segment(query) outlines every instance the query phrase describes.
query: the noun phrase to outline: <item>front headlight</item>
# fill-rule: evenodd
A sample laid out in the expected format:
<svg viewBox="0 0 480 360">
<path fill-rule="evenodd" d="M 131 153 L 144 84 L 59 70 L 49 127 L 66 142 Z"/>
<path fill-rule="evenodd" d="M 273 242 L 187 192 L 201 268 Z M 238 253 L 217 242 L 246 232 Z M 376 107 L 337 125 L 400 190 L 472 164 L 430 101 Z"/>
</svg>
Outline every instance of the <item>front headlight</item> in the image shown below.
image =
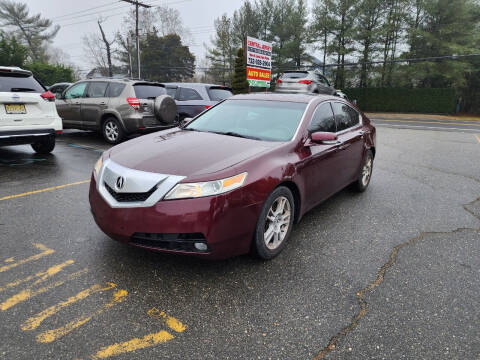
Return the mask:
<svg viewBox="0 0 480 360">
<path fill-rule="evenodd" d="M 96 176 L 98 176 L 100 170 L 101 170 L 103 163 L 103 154 L 98 160 L 95 165 L 94 168 L 95 177 Z"/>
<path fill-rule="evenodd" d="M 203 197 L 217 195 L 233 190 L 242 186 L 246 180 L 247 174 L 246 172 L 229 178 L 206 182 L 177 184 L 165 197 L 166 200 L 178 199 L 193 198 Z"/>
</svg>

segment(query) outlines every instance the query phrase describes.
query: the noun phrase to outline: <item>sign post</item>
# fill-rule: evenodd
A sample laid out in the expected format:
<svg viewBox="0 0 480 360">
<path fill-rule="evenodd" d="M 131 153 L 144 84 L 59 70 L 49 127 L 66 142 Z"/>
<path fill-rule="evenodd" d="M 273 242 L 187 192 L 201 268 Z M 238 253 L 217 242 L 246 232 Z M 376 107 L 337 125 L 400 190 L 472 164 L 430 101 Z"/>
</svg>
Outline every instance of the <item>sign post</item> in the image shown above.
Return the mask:
<svg viewBox="0 0 480 360">
<path fill-rule="evenodd" d="M 250 37 L 246 37 L 246 50 L 247 76 L 247 80 L 251 87 L 263 87 L 268 88 L 270 87 L 271 71 L 272 67 L 271 63 L 272 51 L 272 43 L 267 42 Z"/>
</svg>

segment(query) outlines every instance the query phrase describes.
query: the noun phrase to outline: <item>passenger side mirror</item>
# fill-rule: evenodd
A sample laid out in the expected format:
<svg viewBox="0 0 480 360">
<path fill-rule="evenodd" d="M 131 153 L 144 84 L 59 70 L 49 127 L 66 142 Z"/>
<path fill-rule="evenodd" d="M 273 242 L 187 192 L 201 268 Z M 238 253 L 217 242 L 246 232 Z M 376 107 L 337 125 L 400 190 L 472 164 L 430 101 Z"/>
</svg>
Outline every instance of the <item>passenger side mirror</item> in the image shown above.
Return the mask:
<svg viewBox="0 0 480 360">
<path fill-rule="evenodd" d="M 337 139 L 337 137 L 334 133 L 326 132 L 316 132 L 311 134 L 311 140 L 313 143 L 322 144 L 332 144 L 336 143 Z"/>
</svg>

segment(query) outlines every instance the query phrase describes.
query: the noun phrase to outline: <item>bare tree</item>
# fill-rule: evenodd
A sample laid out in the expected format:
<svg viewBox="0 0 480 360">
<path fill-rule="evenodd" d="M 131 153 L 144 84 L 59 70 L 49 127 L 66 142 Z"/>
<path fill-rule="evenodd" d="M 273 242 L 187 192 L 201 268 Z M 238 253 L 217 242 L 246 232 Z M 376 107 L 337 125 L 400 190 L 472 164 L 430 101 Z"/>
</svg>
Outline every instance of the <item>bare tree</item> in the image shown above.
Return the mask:
<svg viewBox="0 0 480 360">
<path fill-rule="evenodd" d="M 115 41 L 115 39 L 111 40 L 113 41 L 108 41 L 101 25 L 101 21 L 99 20 L 98 19 L 98 24 L 102 37 L 102 39 L 105 45 L 108 67 L 108 73 L 109 77 L 113 77 L 112 61 L 111 50 L 111 46 Z"/>
</svg>

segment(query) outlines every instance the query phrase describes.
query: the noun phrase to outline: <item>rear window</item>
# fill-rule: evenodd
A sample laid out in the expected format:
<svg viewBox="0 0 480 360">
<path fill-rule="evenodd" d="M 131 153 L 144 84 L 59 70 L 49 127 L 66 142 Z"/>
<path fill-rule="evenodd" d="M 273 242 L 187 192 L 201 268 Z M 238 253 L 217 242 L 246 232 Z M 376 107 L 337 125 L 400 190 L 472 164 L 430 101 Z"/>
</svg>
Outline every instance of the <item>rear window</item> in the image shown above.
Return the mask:
<svg viewBox="0 0 480 360">
<path fill-rule="evenodd" d="M 308 73 L 309 72 L 287 72 L 282 75 L 282 78 L 287 79 L 289 78 L 294 79 L 303 78 L 307 77 Z"/>
<path fill-rule="evenodd" d="M 142 99 L 156 98 L 158 96 L 167 94 L 167 92 L 163 86 L 159 85 L 141 84 L 137 84 L 139 85 L 134 85 L 134 87 L 135 93 L 137 98 Z"/>
<path fill-rule="evenodd" d="M 221 101 L 230 97 L 234 95 L 232 93 L 229 89 L 221 88 L 209 88 L 208 91 L 209 96 L 212 101 Z"/>
<path fill-rule="evenodd" d="M 43 93 L 45 90 L 41 84 L 31 75 L 20 74 L 4 73 L 0 73 L 0 92 L 26 92 Z"/>
</svg>

